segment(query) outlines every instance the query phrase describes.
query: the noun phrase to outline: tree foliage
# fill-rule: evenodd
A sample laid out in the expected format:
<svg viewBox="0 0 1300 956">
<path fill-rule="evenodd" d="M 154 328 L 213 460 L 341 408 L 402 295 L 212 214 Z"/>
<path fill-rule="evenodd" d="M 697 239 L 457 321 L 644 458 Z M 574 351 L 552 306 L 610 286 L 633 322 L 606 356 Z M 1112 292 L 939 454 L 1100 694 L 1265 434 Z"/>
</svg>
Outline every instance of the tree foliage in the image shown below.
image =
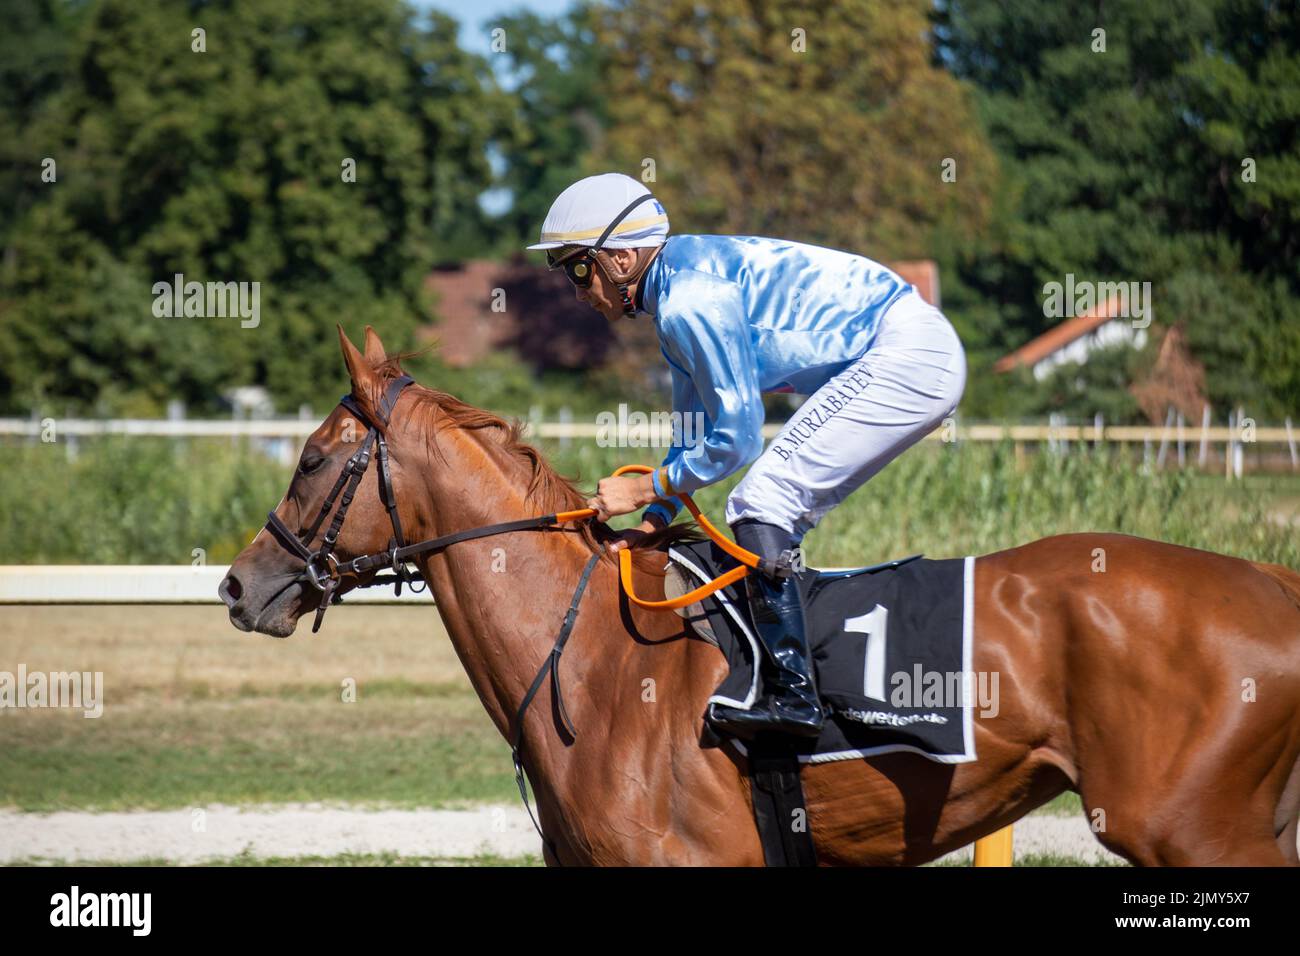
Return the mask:
<svg viewBox="0 0 1300 956">
<path fill-rule="evenodd" d="M 510 148 L 501 185 L 511 192 L 511 207 L 498 224 L 513 243 L 535 242 L 542 222 L 554 198 L 574 181 L 593 170 L 589 166 L 593 145 L 601 140 L 608 122 L 607 99 L 602 83 L 606 61 L 592 31 L 592 9 L 584 2 L 551 19 L 524 10 L 498 19 L 493 25 L 505 30 L 507 70 L 517 100 L 517 134 Z"/>
<path fill-rule="evenodd" d="M 391 345 L 409 344 L 420 315 L 420 285 L 429 265 L 474 252 L 484 231 L 478 197 L 491 180 L 486 148 L 509 125 L 509 98 L 497 89 L 484 62 L 457 46 L 453 20 L 436 13 L 422 26 L 398 0 L 353 0 L 344 9 L 307 0 L 239 0 L 226 4 L 103 2 L 94 5 L 72 45 L 62 82 L 24 124 L 20 176 L 27 205 L 7 238 L 0 290 L 0 404 L 14 410 L 40 405 L 156 413 L 169 397 L 210 408 L 230 384 L 266 384 L 287 407 L 333 392 L 342 380 L 333 323 L 377 325 Z M 260 325 L 250 329 L 229 318 L 155 318 L 151 287 L 177 274 L 193 281 L 260 282 Z M 57 162 L 57 182 L 40 181 L 42 156 Z M 205 53 L 193 49 L 195 28 L 204 30 Z M 355 182 L 344 181 L 344 162 L 355 161 Z"/>
<path fill-rule="evenodd" d="M 597 35 L 607 54 L 611 125 L 597 155 L 609 165 L 639 176 L 652 160 L 657 191 L 679 231 L 766 234 L 832 245 L 887 258 L 926 255 L 937 232 L 971 238 L 988 217 L 997 169 L 963 85 L 930 62 L 925 3 L 919 0 L 887 4 L 855 0 L 820 6 L 789 0 L 723 0 L 705 5 L 689 0 L 620 0 L 597 10 Z M 953 159 L 960 187 L 941 178 L 945 159 Z"/>
<path fill-rule="evenodd" d="M 1121 384 L 1152 358 L 1108 356 L 1044 383 L 990 372 L 994 360 L 1056 322 L 1042 310 L 1043 285 L 1073 272 L 1079 280 L 1152 282 L 1156 325 L 1181 325 L 1218 415 L 1239 404 L 1261 420 L 1300 410 L 1300 17 L 1290 0 L 1117 0 L 1081 6 L 1034 0 L 846 0 L 818 5 L 788 0 L 583 0 L 556 18 L 518 11 L 494 22 L 506 30 L 500 82 L 483 58 L 460 49 L 450 17 L 415 13 L 400 0 L 227 0 L 9 0 L 0 34 L 0 411 L 158 413 L 172 397 L 210 413 L 233 385 L 267 384 L 282 408 L 328 399 L 343 384 L 332 325 L 376 324 L 390 347 L 409 347 L 426 313 L 422 286 L 431 266 L 510 251 L 535 236 L 552 198 L 579 175 L 616 168 L 647 179 L 681 232 L 759 233 L 832 245 L 884 259 L 935 257 L 942 267 L 944 307 L 963 337 L 971 364 L 965 415 L 1136 414 Z M 237 319 L 155 317 L 152 286 L 179 273 L 188 280 L 261 283 L 261 324 L 244 330 Z M 491 216 L 481 199 L 490 189 L 509 191 L 510 209 Z M 204 30 L 206 52 L 193 50 L 195 28 Z M 347 159 L 356 162 L 355 183 L 341 176 Z"/>
<path fill-rule="evenodd" d="M 990 352 L 1012 348 L 1054 323 L 1041 311 L 1041 286 L 1072 272 L 1080 279 L 1153 282 L 1156 322 L 1185 325 L 1195 355 L 1207 365 L 1209 398 L 1219 407 L 1247 400 L 1258 414 L 1279 414 L 1300 408 L 1300 351 L 1297 347 L 1300 233 L 1300 28 L 1293 4 L 1256 0 L 1114 0 L 1102 6 L 1057 5 L 1031 0 L 948 0 L 935 15 L 939 62 L 979 88 L 981 112 L 1006 170 L 1007 196 L 997 223 L 973 258 L 958 262 L 963 301 L 982 311 Z"/>
</svg>

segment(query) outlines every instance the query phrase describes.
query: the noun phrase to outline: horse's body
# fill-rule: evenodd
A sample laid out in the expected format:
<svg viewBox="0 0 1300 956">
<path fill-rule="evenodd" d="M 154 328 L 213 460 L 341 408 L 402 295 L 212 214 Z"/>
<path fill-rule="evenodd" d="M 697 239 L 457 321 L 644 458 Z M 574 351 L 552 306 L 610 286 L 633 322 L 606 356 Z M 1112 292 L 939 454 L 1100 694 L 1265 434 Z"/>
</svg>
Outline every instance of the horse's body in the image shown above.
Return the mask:
<svg viewBox="0 0 1300 956">
<path fill-rule="evenodd" d="M 1064 535 L 980 558 L 975 563 L 974 671 L 999 674 L 999 713 L 975 721 L 977 761 L 952 767 L 906 753 L 806 766 L 803 774 L 809 822 L 820 862 L 834 864 L 919 864 L 990 834 L 1066 789 L 1077 789 L 1101 842 L 1139 864 L 1297 864 L 1296 828 L 1300 805 L 1300 576 L 1289 570 L 1121 535 Z M 602 558 L 594 572 L 560 668 L 564 700 L 578 736 L 564 733 L 549 684 L 527 713 L 524 752 L 543 827 L 561 864 L 762 864 L 743 761 L 728 747 L 701 747 L 705 701 L 725 674 L 720 652 L 685 629 L 677 614 L 641 610 L 621 596 L 614 561 Z M 465 542 L 419 560 L 458 656 L 497 729 L 508 738 L 517 708 L 556 636 L 583 566 L 596 546 L 589 532 L 522 532 Z M 414 387 L 399 403 L 388 432 L 402 521 L 413 541 L 483 524 L 582 506 L 582 497 L 491 416 Z M 237 626 L 287 636 L 313 599 L 292 581 L 289 557 L 264 533 L 238 557 L 222 590 Z M 387 530 L 372 476 L 367 476 L 339 545 L 348 554 L 382 549 Z M 393 371 L 368 335 L 366 360 L 344 343 L 357 400 L 372 400 Z M 290 525 L 319 503 L 326 478 L 297 476 L 278 512 Z M 307 444 L 334 462 L 345 452 L 342 409 L 335 411 Z M 662 596 L 663 554 L 638 555 L 638 594 Z"/>
</svg>

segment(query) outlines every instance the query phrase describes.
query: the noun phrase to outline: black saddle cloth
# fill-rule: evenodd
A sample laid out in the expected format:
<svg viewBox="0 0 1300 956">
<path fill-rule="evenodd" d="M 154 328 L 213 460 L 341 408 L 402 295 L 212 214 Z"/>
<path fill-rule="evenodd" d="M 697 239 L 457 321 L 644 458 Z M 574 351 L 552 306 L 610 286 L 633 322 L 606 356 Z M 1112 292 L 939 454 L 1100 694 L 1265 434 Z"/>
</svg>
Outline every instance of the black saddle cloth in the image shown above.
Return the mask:
<svg viewBox="0 0 1300 956">
<path fill-rule="evenodd" d="M 797 575 L 806 610 L 806 623 L 819 691 L 829 716 L 820 738 L 797 742 L 802 762 L 850 759 L 895 751 L 912 751 L 939 762 L 956 763 L 974 760 L 972 705 L 977 701 L 975 676 L 971 673 L 971 623 L 966 594 L 974 559 L 927 560 L 917 557 L 846 572 L 822 572 L 810 569 Z M 743 581 L 722 589 L 693 608 L 703 615 L 731 669 L 708 703 L 748 708 L 761 696 L 764 668 L 755 665 L 762 651 L 755 638 Z M 710 541 L 673 546 L 668 557 L 684 574 L 689 588 L 711 580 L 737 564 Z"/>
</svg>

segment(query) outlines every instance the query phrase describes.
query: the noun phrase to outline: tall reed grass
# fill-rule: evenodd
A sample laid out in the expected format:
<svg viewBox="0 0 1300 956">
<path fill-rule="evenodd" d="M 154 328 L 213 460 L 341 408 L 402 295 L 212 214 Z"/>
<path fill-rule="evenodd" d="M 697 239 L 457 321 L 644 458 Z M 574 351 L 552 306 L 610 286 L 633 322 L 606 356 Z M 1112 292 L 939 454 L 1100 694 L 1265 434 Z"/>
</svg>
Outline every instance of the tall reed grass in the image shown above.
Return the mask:
<svg viewBox="0 0 1300 956">
<path fill-rule="evenodd" d="M 928 443 L 907 452 L 833 511 L 805 542 L 812 563 L 823 566 L 860 564 L 920 551 L 935 557 L 985 553 L 1056 533 L 1112 530 L 1300 568 L 1300 527 L 1288 521 L 1286 513 L 1300 497 L 1300 478 L 1253 476 L 1237 483 L 1187 470 L 1152 471 L 1114 451 L 1075 447 L 1068 456 L 1042 451 L 1017 458 L 1011 444 L 941 446 Z M 248 542 L 287 488 L 291 469 L 265 457 L 252 444 L 224 439 L 172 441 L 146 438 L 106 438 L 83 442 L 79 456 L 69 462 L 62 445 L 14 443 L 0 448 L 0 539 L 4 563 L 190 563 L 201 548 L 208 563 L 227 563 Z M 621 463 L 659 461 L 658 449 L 601 449 L 591 443 L 541 443 L 560 472 L 578 476 L 587 490 Z M 733 479 L 700 492 L 698 503 L 720 521 Z"/>
</svg>

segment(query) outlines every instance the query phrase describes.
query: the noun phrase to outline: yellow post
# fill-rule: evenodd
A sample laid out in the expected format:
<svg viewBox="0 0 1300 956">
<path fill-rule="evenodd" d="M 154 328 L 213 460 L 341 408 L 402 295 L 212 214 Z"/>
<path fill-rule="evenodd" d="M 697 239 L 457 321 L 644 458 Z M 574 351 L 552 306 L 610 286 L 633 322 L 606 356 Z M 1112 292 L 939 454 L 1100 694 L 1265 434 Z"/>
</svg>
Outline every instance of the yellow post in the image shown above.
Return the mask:
<svg viewBox="0 0 1300 956">
<path fill-rule="evenodd" d="M 975 842 L 974 865 L 978 867 L 1012 867 L 1013 849 L 1013 827 L 1009 826 Z"/>
</svg>

